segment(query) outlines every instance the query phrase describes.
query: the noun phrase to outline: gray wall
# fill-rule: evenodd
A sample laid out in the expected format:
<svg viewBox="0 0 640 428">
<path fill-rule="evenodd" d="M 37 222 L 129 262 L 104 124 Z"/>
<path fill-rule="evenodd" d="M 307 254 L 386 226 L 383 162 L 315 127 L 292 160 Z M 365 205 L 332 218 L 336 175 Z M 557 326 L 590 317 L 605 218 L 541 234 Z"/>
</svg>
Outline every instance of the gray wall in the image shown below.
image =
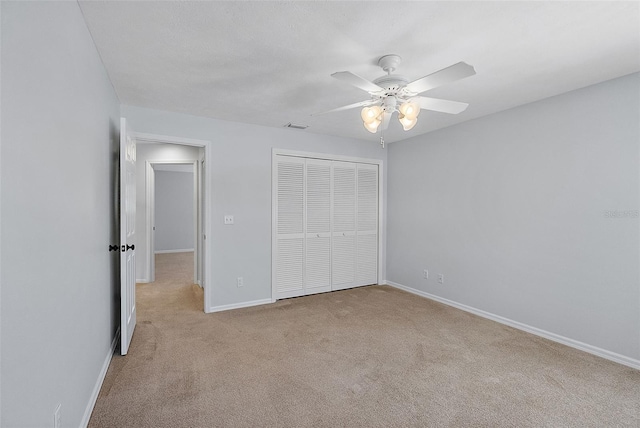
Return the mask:
<svg viewBox="0 0 640 428">
<path fill-rule="evenodd" d="M 212 202 L 212 236 L 206 239 L 211 239 L 212 253 L 208 257 L 213 265 L 209 279 L 205 278 L 207 286 L 211 283 L 211 301 L 205 303 L 210 307 L 271 298 L 271 174 L 272 148 L 277 148 L 312 152 L 333 153 L 348 156 L 386 160 L 387 152 L 375 143 L 313 134 L 296 130 L 263 127 L 128 106 L 122 106 L 123 115 L 129 119 L 135 132 L 139 132 L 211 141 L 212 164 L 206 167 L 207 180 L 211 186 L 204 197 L 210 197 Z M 235 225 L 223 225 L 224 214 L 234 215 Z M 236 287 L 236 279 L 241 275 L 244 280 L 244 287 Z"/>
<path fill-rule="evenodd" d="M 387 280 L 482 310 L 633 359 L 640 360 L 639 220 L 639 110 L 640 75 L 634 74 L 393 144 L 389 146 Z M 445 274 L 445 285 L 437 284 L 437 273 Z M 431 272 L 428 280 L 421 279 L 424 268 Z"/>
<path fill-rule="evenodd" d="M 118 242 L 115 208 L 116 160 L 119 131 L 119 104 L 76 2 L 2 2 L 2 64 L 1 231 L 1 327 L 2 347 L 1 384 L 2 408 L 0 425 L 4 427 L 53 427 L 53 411 L 60 402 L 62 422 L 67 428 L 80 425 L 119 324 L 118 277 L 118 253 L 108 253 L 108 244 Z"/>
<path fill-rule="evenodd" d="M 155 171 L 155 251 L 165 251 L 194 249 L 194 172 Z"/>
<path fill-rule="evenodd" d="M 150 278 L 149 275 L 149 270 L 147 246 L 147 234 L 148 228 L 146 214 L 147 205 L 146 198 L 146 162 L 153 162 L 182 161 L 195 161 L 200 159 L 200 149 L 196 147 L 168 144 L 138 144 L 136 156 L 136 277 L 138 282 L 148 282 Z M 134 128 L 133 129 L 138 132 L 143 132 Z M 123 110 L 123 116 L 127 115 Z"/>
</svg>

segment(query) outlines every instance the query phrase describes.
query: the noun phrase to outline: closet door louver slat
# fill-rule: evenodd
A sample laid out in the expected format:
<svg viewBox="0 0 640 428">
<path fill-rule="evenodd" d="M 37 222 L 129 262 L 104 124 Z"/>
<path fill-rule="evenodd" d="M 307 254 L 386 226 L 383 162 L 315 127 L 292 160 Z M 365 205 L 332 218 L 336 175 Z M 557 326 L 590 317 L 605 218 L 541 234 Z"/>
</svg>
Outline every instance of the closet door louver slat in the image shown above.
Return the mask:
<svg viewBox="0 0 640 428">
<path fill-rule="evenodd" d="M 304 282 L 304 262 L 305 250 L 304 227 L 304 208 L 305 204 L 304 191 L 304 160 L 297 158 L 282 158 L 277 161 L 277 211 L 275 270 L 276 268 L 274 289 L 276 298 L 283 298 L 297 295 L 303 290 Z"/>
<path fill-rule="evenodd" d="M 348 162 L 333 162 L 333 223 L 332 246 L 332 290 L 336 290 L 353 287 L 356 279 L 356 176 L 356 164 Z"/>
<path fill-rule="evenodd" d="M 297 160 L 287 160 L 278 163 L 278 193 L 277 197 L 278 201 L 278 235 L 282 235 L 299 233 L 303 233 L 304 229 L 304 219 L 303 215 L 304 209 L 304 163 Z"/>
<path fill-rule="evenodd" d="M 378 165 L 357 164 L 357 171 L 357 262 L 356 285 L 368 285 L 377 283 L 378 238 L 377 234 L 378 228 Z"/>
<path fill-rule="evenodd" d="M 331 291 L 331 168 L 331 162 L 320 160 L 306 159 L 306 166 L 306 260 L 305 294 L 327 291 Z"/>
</svg>

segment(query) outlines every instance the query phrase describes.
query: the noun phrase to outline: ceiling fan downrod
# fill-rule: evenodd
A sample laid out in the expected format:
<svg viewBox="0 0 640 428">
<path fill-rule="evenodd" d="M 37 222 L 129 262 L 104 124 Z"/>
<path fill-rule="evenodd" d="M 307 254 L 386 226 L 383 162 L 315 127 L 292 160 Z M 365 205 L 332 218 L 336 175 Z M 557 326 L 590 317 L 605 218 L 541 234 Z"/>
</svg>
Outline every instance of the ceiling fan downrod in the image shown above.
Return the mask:
<svg viewBox="0 0 640 428">
<path fill-rule="evenodd" d="M 378 61 L 378 65 L 389 75 L 395 71 L 400 63 L 402 59 L 399 55 L 389 54 L 390 55 L 385 55 L 381 57 Z"/>
</svg>

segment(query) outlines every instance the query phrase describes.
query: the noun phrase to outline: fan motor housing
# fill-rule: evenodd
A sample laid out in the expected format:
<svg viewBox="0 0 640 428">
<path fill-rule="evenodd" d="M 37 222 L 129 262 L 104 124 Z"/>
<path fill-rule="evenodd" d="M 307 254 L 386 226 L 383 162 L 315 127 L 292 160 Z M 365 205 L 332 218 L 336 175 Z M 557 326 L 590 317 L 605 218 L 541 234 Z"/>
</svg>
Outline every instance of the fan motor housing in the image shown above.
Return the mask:
<svg viewBox="0 0 640 428">
<path fill-rule="evenodd" d="M 406 77 L 399 75 L 390 74 L 390 75 L 383 76 L 374 80 L 373 83 L 389 91 L 397 91 L 409 83 L 409 81 Z"/>
</svg>

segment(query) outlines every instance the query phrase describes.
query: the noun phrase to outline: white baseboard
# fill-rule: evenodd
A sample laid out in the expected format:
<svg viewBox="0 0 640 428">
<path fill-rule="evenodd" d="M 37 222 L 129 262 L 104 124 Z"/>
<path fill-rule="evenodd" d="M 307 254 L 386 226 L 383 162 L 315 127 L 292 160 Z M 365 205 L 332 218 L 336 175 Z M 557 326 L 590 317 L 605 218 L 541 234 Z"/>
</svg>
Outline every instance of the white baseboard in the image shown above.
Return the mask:
<svg viewBox="0 0 640 428">
<path fill-rule="evenodd" d="M 271 299 L 260 299 L 262 300 L 257 300 L 225 305 L 215 306 L 208 307 L 207 313 L 211 313 L 229 310 L 261 305 L 266 304 L 274 303 L 275 301 Z"/>
<path fill-rule="evenodd" d="M 110 350 L 105 358 L 104 362 L 86 408 L 81 422 L 80 427 L 85 428 L 87 427 L 93 410 L 95 405 L 101 388 L 114 353 L 120 338 L 120 329 L 119 327 L 111 344 Z"/>
<path fill-rule="evenodd" d="M 636 369 L 640 369 L 640 360 L 632 358 L 569 338 L 500 316 L 453 301 L 419 290 L 390 281 L 384 281 L 388 285 L 419 296 L 424 297 L 491 320 L 562 344 Z"/>
<path fill-rule="evenodd" d="M 194 249 L 192 248 L 190 249 L 182 249 L 162 250 L 157 250 L 153 253 L 156 254 L 160 254 L 175 253 L 194 252 Z"/>
<path fill-rule="evenodd" d="M 145 278 L 141 279 L 136 279 L 136 283 L 148 283 L 150 282 L 148 278 Z"/>
</svg>

